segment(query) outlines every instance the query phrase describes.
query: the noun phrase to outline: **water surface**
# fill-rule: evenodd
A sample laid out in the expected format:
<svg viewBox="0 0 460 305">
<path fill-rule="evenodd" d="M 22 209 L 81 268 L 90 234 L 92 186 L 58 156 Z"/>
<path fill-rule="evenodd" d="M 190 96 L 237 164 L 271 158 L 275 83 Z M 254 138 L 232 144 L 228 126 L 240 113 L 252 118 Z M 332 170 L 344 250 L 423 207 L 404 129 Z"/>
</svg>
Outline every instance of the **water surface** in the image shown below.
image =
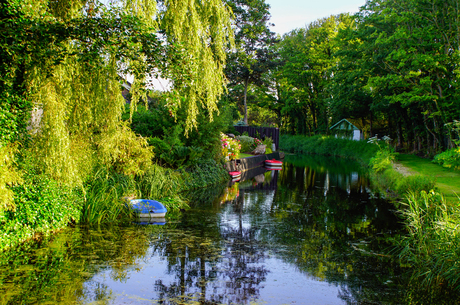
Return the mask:
<svg viewBox="0 0 460 305">
<path fill-rule="evenodd" d="M 365 173 L 359 165 L 346 160 L 287 156 L 281 171 L 267 171 L 261 168 L 254 170 L 251 179 L 227 186 L 218 187 L 189 195 L 192 199 L 192 208 L 171 219 L 164 225 L 148 225 L 130 224 L 122 226 L 74 227 L 39 241 L 27 243 L 22 247 L 2 254 L 0 270 L 0 304 L 342 304 L 401 304 L 405 293 L 403 271 L 388 253 L 391 245 L 387 240 L 402 230 L 398 219 L 394 214 L 390 203 L 377 197 L 372 193 Z"/>
</svg>

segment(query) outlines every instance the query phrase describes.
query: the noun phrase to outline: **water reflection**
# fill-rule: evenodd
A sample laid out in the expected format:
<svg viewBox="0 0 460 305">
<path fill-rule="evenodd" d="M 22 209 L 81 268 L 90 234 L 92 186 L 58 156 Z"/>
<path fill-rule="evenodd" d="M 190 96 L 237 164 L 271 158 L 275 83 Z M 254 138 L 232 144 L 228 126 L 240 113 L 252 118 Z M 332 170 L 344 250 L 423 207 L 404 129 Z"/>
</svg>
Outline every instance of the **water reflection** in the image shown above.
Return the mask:
<svg viewBox="0 0 460 305">
<path fill-rule="evenodd" d="M 0 254 L 0 304 L 43 303 L 68 304 L 289 304 L 407 304 L 405 279 L 400 268 L 387 253 L 388 239 L 401 229 L 389 203 L 375 198 L 370 192 L 365 172 L 361 171 L 359 165 L 330 159 L 287 157 L 282 171 L 269 171 L 259 168 L 245 174 L 246 180 L 193 194 L 192 209 L 175 217 L 162 226 L 129 225 L 93 228 L 78 227 L 72 228 L 36 243 L 27 243 L 23 248 Z"/>
</svg>

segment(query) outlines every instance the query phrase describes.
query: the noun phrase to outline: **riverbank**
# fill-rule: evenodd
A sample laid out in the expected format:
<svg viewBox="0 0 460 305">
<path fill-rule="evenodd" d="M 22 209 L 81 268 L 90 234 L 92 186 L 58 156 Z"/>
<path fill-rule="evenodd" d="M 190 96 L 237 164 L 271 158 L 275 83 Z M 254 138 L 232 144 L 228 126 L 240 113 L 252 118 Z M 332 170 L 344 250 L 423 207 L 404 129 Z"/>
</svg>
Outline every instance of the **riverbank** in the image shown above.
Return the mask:
<svg viewBox="0 0 460 305">
<path fill-rule="evenodd" d="M 460 172 L 442 167 L 442 166 L 434 163 L 430 160 L 413 155 L 405 154 L 399 154 L 393 166 L 399 172 L 405 176 L 414 175 L 423 175 L 429 177 L 433 177 L 435 180 L 435 186 L 440 192 L 449 198 L 453 199 L 457 198 L 457 194 L 460 195 Z"/>
<path fill-rule="evenodd" d="M 25 241 L 39 236 L 48 235 L 65 228 L 70 224 L 84 223 L 88 224 L 115 223 L 130 221 L 132 214 L 126 207 L 122 198 L 126 196 L 134 196 L 138 198 L 149 198 L 158 200 L 165 204 L 170 211 L 188 207 L 183 195 L 186 192 L 227 182 L 228 175 L 221 163 L 210 159 L 180 170 L 169 169 L 153 164 L 144 169 L 144 174 L 136 176 L 129 176 L 101 170 L 96 172 L 90 181 L 84 184 L 82 189 L 65 187 L 44 175 L 24 174 L 24 182 L 11 188 L 14 194 L 16 205 L 14 210 L 7 211 L 0 215 L 0 252 L 15 247 Z"/>
<path fill-rule="evenodd" d="M 321 153 L 331 155 L 327 147 L 335 147 L 334 156 L 352 157 L 368 167 L 373 186 L 384 196 L 392 199 L 396 208 L 406 227 L 407 234 L 394 239 L 394 248 L 391 255 L 402 264 L 411 267 L 414 286 L 426 287 L 433 294 L 441 295 L 449 291 L 460 291 L 460 267 L 457 262 L 460 261 L 460 254 L 457 246 L 460 242 L 460 232 L 457 227 L 460 222 L 460 203 L 458 197 L 445 198 L 450 192 L 454 193 L 458 182 L 453 181 L 456 175 L 446 174 L 446 170 L 426 160 L 422 161 L 413 156 L 405 155 L 399 155 L 399 160 L 389 146 L 377 141 L 369 143 L 362 141 L 350 141 L 328 137 L 316 136 L 311 138 L 295 136 L 283 136 L 279 146 L 282 150 L 300 153 Z M 350 147 L 359 147 L 362 149 L 350 154 Z M 435 185 L 444 189 L 441 193 L 434 190 Z M 375 148 L 373 155 L 369 159 L 369 153 Z M 342 147 L 346 148 L 341 152 Z"/>
</svg>

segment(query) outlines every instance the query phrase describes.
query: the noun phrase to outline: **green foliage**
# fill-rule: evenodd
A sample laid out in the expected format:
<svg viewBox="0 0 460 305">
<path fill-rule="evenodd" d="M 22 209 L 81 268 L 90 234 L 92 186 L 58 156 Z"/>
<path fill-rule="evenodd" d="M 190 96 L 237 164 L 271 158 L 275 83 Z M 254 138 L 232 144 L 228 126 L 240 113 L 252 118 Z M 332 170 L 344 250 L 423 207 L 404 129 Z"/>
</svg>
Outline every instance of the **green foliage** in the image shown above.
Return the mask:
<svg viewBox="0 0 460 305">
<path fill-rule="evenodd" d="M 256 139 L 246 135 L 240 135 L 242 136 L 237 136 L 236 139 L 240 142 L 241 146 L 241 147 L 240 151 L 243 152 L 247 153 L 251 152 L 257 147 L 256 140 Z"/>
<path fill-rule="evenodd" d="M 112 133 L 106 134 L 96 143 L 100 146 L 99 153 L 100 157 L 98 159 L 104 165 L 121 174 L 135 176 L 143 173 L 145 168 L 150 166 L 153 154 L 145 138 L 137 137 L 125 123 L 119 128 L 115 129 Z"/>
<path fill-rule="evenodd" d="M 0 3 L 0 90 L 2 94 L 0 101 L 0 175 L 0 195 L 5 213 L 0 213 L 4 224 L 1 230 L 5 243 L 30 237 L 33 233 L 62 228 L 71 220 L 81 219 L 86 222 L 106 222 L 119 218 L 123 210 L 120 199 L 128 190 L 139 191 L 140 187 L 133 182 L 140 177 L 145 177 L 152 166 L 152 148 L 147 146 L 146 138 L 138 137 L 121 119 L 125 102 L 121 94 L 120 75 L 133 74 L 131 113 L 135 110 L 138 101 L 145 97 L 147 77 L 164 77 L 172 80 L 174 87 L 164 96 L 158 117 L 170 124 L 150 125 L 142 129 L 148 131 L 161 126 L 162 140 L 169 144 L 181 166 L 195 163 L 204 153 L 217 154 L 220 129 L 216 128 L 195 137 L 198 142 L 207 138 L 203 147 L 184 141 L 179 145 L 177 134 L 168 129 L 177 125 L 179 131 L 193 134 L 198 123 L 212 121 L 218 111 L 217 102 L 224 89 L 225 52 L 232 40 L 229 9 L 219 0 L 203 1 L 162 1 L 162 10 L 157 10 L 155 0 L 140 1 L 122 0 L 103 4 L 98 1 L 75 1 L 7 0 Z M 3 150 L 3 142 L 21 141 L 22 166 L 30 173 L 26 183 L 18 185 L 19 173 L 13 165 L 12 153 Z M 177 190 L 168 199 L 171 204 L 180 205 Z M 15 195 L 16 212 L 13 210 L 11 189 Z M 67 191 L 79 188 L 81 193 Z M 32 108 L 32 123 L 28 122 Z"/>
<path fill-rule="evenodd" d="M 26 173 L 24 176 L 24 182 L 12 188 L 15 198 L 15 210 L 11 210 L 4 212 L 0 220 L 0 230 L 2 237 L 0 244 L 0 250 L 16 245 L 38 233 L 42 233 L 46 234 L 54 230 L 59 229 L 72 222 L 77 222 L 82 204 L 82 198 L 77 191 L 73 191 L 45 175 L 36 175 L 32 173 Z"/>
<path fill-rule="evenodd" d="M 213 185 L 218 185 L 229 181 L 229 175 L 222 165 L 211 159 L 202 160 L 195 165 L 182 172 L 183 191 L 187 191 L 201 188 Z"/>
<path fill-rule="evenodd" d="M 429 192 L 435 188 L 435 182 L 433 178 L 422 175 L 409 175 L 398 181 L 397 182 L 394 188 L 398 194 L 418 193 L 422 191 Z"/>
<path fill-rule="evenodd" d="M 270 148 L 272 146 L 273 142 L 272 138 L 270 137 L 265 137 L 267 138 L 263 139 L 262 143 L 268 147 L 266 148 Z"/>
<path fill-rule="evenodd" d="M 14 192 L 11 188 L 16 185 L 20 184 L 23 180 L 22 179 L 22 172 L 16 168 L 15 163 L 15 153 L 17 153 L 17 146 L 11 144 L 7 146 L 3 146 L 2 147 L 0 143 L 0 218 L 4 211 L 11 210 L 15 210 L 14 196 Z"/>
<path fill-rule="evenodd" d="M 300 136 L 282 135 L 280 138 L 280 150 L 295 153 L 328 155 L 348 158 L 356 160 L 368 166 L 370 160 L 376 153 L 379 149 L 377 145 L 370 144 L 364 141 L 356 141 L 326 136 L 314 136 L 310 137 Z"/>
<path fill-rule="evenodd" d="M 129 213 L 122 198 L 135 192 L 135 184 L 132 177 L 116 173 L 109 173 L 103 168 L 96 172 L 92 180 L 84 186 L 84 200 L 79 219 L 81 223 L 98 224 L 107 222 L 112 223 L 123 218 L 129 218 Z"/>
<path fill-rule="evenodd" d="M 458 250 L 458 245 L 460 241 L 460 235 L 458 229 L 458 224 L 460 221 L 460 201 L 453 205 L 449 205 L 441 194 L 433 192 L 423 192 L 409 192 L 402 203 L 405 208 L 402 213 L 409 234 L 400 238 L 398 241 L 400 248 L 400 252 L 399 256 L 403 263 L 407 263 L 413 266 L 414 276 L 416 280 L 420 280 L 429 287 L 451 286 L 456 290 L 460 290 L 460 272 L 458 264 L 460 254 Z"/>
<path fill-rule="evenodd" d="M 230 53 L 225 73 L 230 83 L 229 95 L 232 100 L 243 100 L 243 121 L 247 126 L 248 120 L 247 98 L 250 85 L 261 86 L 264 82 L 263 74 L 275 66 L 275 55 L 271 47 L 276 41 L 274 33 L 270 31 L 269 26 L 270 15 L 269 10 L 270 6 L 263 0 L 226 0 L 226 2 L 232 10 L 235 17 L 235 47 Z"/>
<path fill-rule="evenodd" d="M 374 157 L 370 159 L 370 167 L 377 173 L 381 172 L 391 167 L 396 155 L 393 151 L 389 146 L 387 146 L 383 148 L 379 147 L 379 149 L 376 153 Z"/>
<path fill-rule="evenodd" d="M 457 170 L 460 170 L 460 147 L 456 147 L 458 148 L 451 149 L 436 155 L 433 160 L 433 162 L 442 165 L 443 167 L 450 168 Z"/>
</svg>

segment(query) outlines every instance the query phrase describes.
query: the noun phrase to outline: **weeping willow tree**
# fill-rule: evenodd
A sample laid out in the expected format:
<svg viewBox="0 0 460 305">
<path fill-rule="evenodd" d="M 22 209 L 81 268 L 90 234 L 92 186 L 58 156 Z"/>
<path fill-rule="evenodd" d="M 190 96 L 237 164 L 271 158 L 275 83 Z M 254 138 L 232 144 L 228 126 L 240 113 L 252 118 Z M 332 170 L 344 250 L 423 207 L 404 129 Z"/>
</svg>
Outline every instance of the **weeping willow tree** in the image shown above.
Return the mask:
<svg viewBox="0 0 460 305">
<path fill-rule="evenodd" d="M 121 75 L 134 75 L 131 108 L 135 109 L 137 103 L 145 94 L 149 80 L 158 77 L 170 79 L 173 84 L 168 105 L 173 114 L 181 106 L 187 110 L 186 133 L 197 126 L 196 116 L 205 108 L 211 120 L 218 111 L 217 100 L 223 92 L 225 83 L 223 71 L 227 44 L 232 43 L 231 13 L 221 0 L 168 0 L 160 2 L 149 0 L 125 0 L 100 2 L 96 0 L 7 0 L 0 3 L 0 87 L 1 93 L 0 122 L 8 122 L 0 128 L 0 148 L 9 142 L 21 141 L 38 168 L 55 179 L 71 186 L 81 185 L 91 175 L 95 168 L 102 166 L 129 175 L 141 174 L 151 161 L 152 153 L 145 140 L 135 135 L 120 119 L 125 104 L 121 92 Z"/>
</svg>

